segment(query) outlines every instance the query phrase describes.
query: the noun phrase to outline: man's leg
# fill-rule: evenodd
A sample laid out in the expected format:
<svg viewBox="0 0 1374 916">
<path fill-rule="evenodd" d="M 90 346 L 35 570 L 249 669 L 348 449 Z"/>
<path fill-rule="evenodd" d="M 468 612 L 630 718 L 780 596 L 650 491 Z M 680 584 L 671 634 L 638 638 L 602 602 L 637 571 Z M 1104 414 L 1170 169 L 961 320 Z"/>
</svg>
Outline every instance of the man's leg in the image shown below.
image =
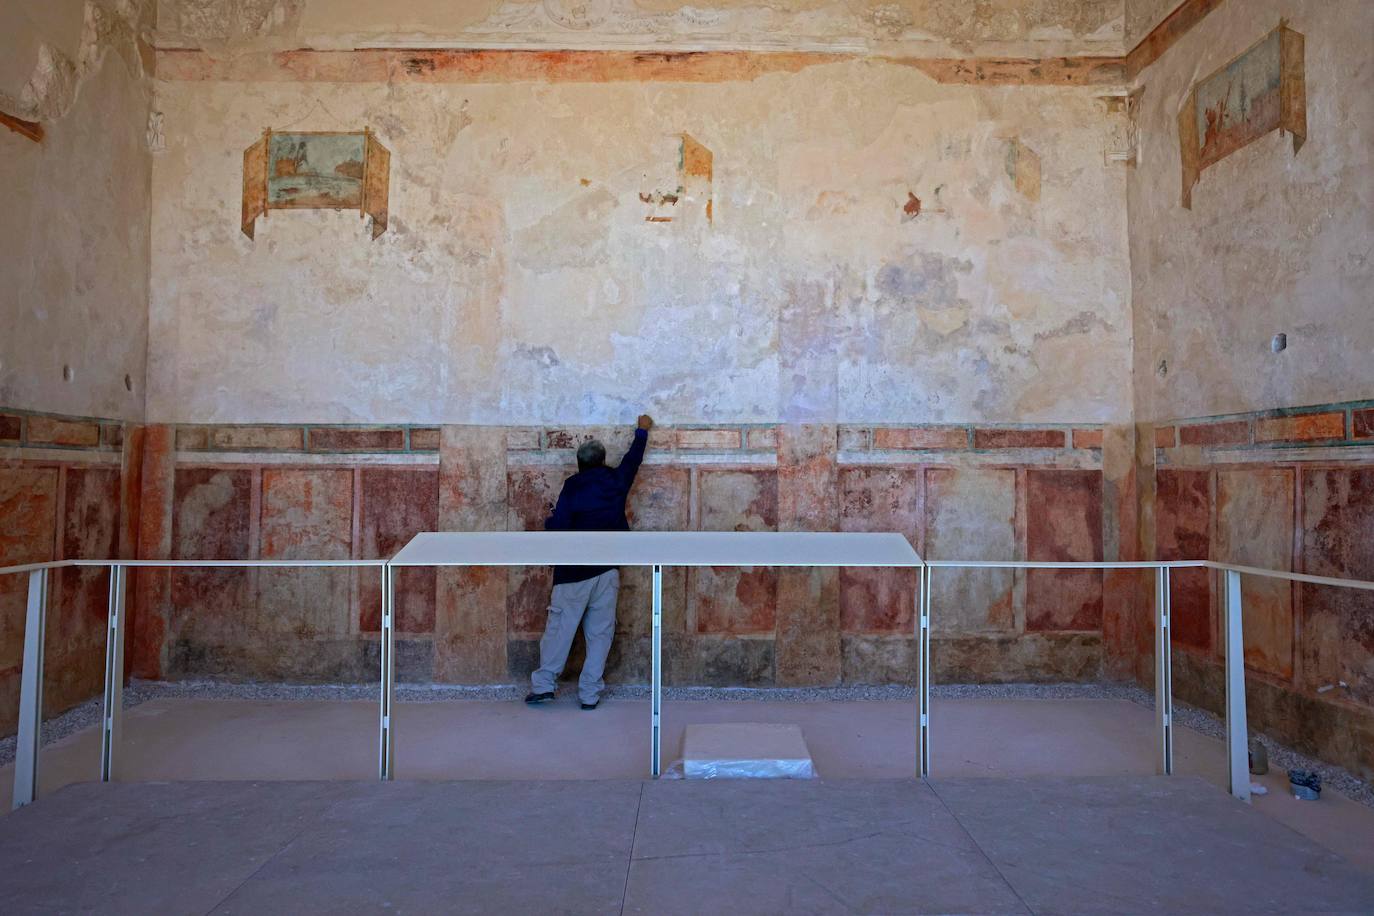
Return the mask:
<svg viewBox="0 0 1374 916">
<path fill-rule="evenodd" d="M 552 591 L 545 630 L 540 642 L 540 666 L 531 675 L 532 694 L 556 693 L 556 682 L 566 664 L 570 648 L 579 624 L 582 620 L 595 579 L 581 582 L 556 585 Z"/>
<path fill-rule="evenodd" d="M 590 581 L 595 584 L 588 597 L 587 609 L 582 622 L 586 648 L 586 657 L 579 680 L 579 698 L 583 705 L 594 705 L 598 702 L 604 686 L 603 674 L 606 661 L 613 641 L 619 584 L 619 570 L 611 570 Z"/>
</svg>

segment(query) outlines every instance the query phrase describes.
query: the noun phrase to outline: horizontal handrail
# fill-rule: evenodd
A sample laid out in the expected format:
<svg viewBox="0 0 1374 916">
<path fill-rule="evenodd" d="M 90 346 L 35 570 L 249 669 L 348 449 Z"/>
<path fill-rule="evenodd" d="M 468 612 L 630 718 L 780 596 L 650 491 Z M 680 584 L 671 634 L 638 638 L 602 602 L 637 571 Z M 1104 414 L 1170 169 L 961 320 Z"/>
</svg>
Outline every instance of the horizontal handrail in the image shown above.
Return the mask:
<svg viewBox="0 0 1374 916">
<path fill-rule="evenodd" d="M 75 559 L 67 562 L 75 566 L 118 566 L 152 568 L 177 568 L 198 567 L 221 568 L 300 567 L 347 567 L 377 567 L 389 565 L 390 559 L 358 560 L 153 560 L 93 560 Z"/>
<path fill-rule="evenodd" d="M 1081 562 L 1069 561 L 1004 561 L 982 560 L 924 560 L 922 565 L 930 567 L 949 568 L 1014 568 L 1037 569 L 1146 569 L 1169 568 L 1195 568 L 1205 566 L 1209 561 L 1190 560 L 1178 561 L 1103 561 L 1099 562 L 1085 561 Z"/>
<path fill-rule="evenodd" d="M 933 568 L 1006 568 L 1029 569 L 1151 569 L 1206 568 L 1305 583 L 1374 591 L 1374 581 L 1322 576 L 1206 560 L 1142 561 L 1128 561 L 1106 562 L 955 560 L 923 560 L 923 566 Z"/>
<path fill-rule="evenodd" d="M 1374 581 L 1324 576 L 1206 560 L 1134 561 L 1058 561 L 938 560 L 921 559 L 919 566 L 910 567 L 990 569 L 1149 569 L 1206 568 L 1312 584 L 1374 591 Z M 140 559 L 67 559 L 0 567 L 0 575 L 14 574 L 72 567 L 201 568 L 359 568 L 392 566 L 392 559 L 324 560 L 249 559 L 207 560 Z M 432 565 L 411 563 L 406 566 Z"/>
<path fill-rule="evenodd" d="M 379 567 L 389 565 L 390 559 L 356 560 L 202 560 L 69 559 L 4 567 L 0 567 L 0 575 L 75 567 L 111 567 L 115 566 L 151 568 L 192 568 L 203 567 L 216 568 L 305 567 L 309 568 L 324 567 Z"/>
<path fill-rule="evenodd" d="M 1229 564 L 1212 561 L 1205 561 L 1205 567 L 1226 571 L 1271 578 L 1286 579 L 1292 581 L 1374 591 L 1374 581 L 1320 576 L 1233 564 Z"/>
</svg>

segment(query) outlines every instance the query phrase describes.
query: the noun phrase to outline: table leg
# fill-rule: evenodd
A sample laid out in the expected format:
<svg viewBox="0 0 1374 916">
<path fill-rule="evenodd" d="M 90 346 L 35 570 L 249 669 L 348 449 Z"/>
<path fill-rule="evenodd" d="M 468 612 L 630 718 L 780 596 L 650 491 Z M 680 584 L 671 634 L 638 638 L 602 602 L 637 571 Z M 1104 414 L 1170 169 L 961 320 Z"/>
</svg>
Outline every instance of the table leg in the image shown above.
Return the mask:
<svg viewBox="0 0 1374 916">
<path fill-rule="evenodd" d="M 393 720 L 394 678 L 394 570 L 389 565 L 381 567 L 382 591 L 382 631 L 380 637 L 380 719 L 379 780 L 388 781 L 394 778 L 394 743 Z"/>
<path fill-rule="evenodd" d="M 127 567 L 113 564 L 110 568 L 110 586 L 103 709 L 101 724 L 102 728 L 100 778 L 103 783 L 114 780 L 116 756 L 122 722 L 124 662 L 126 635 L 126 612 Z"/>
</svg>

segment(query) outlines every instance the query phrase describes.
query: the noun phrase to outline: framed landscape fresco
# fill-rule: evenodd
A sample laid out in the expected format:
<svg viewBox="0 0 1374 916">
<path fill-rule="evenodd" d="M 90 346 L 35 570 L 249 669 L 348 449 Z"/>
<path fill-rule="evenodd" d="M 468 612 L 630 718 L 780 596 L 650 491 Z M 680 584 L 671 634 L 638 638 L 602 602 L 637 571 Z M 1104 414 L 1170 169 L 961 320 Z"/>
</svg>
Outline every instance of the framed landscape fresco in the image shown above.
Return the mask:
<svg viewBox="0 0 1374 916">
<path fill-rule="evenodd" d="M 372 238 L 380 236 L 387 228 L 390 154 L 368 130 L 350 133 L 328 132 L 267 132 L 244 152 L 242 231 L 253 239 L 256 218 L 274 209 L 358 209 L 361 215 L 372 216 Z"/>
<path fill-rule="evenodd" d="M 1203 170 L 1276 128 L 1292 133 L 1295 155 L 1306 140 L 1306 105 L 1304 63 L 1304 37 L 1281 21 L 1279 26 L 1238 57 L 1194 85 L 1179 115 L 1179 132 L 1183 170 L 1182 204 L 1191 210 L 1192 188 L 1198 183 Z"/>
</svg>

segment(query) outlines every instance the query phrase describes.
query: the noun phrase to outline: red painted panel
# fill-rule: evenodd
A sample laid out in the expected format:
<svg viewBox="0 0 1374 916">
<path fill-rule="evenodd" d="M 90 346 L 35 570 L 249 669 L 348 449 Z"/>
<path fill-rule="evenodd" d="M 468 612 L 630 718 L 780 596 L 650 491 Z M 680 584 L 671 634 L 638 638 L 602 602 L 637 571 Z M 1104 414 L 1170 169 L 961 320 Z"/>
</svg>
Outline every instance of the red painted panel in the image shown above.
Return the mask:
<svg viewBox="0 0 1374 916">
<path fill-rule="evenodd" d="M 438 500 L 438 468 L 419 468 L 376 467 L 363 469 L 360 474 L 361 483 L 359 533 L 359 558 L 370 559 L 391 557 L 417 533 L 437 530 Z M 402 633 L 433 632 L 435 617 L 436 577 L 433 568 L 398 569 L 394 586 L 396 627 Z M 380 573 L 374 569 L 364 569 L 360 575 L 360 628 L 365 631 L 379 631 L 381 624 Z"/>
<path fill-rule="evenodd" d="M 1294 469 L 1283 466 L 1220 470 L 1217 475 L 1216 498 L 1216 558 L 1224 562 L 1282 570 L 1291 569 L 1294 551 L 1294 510 L 1296 482 Z M 1250 576 L 1242 578 L 1245 662 L 1249 667 L 1286 679 L 1292 677 L 1294 654 L 1293 584 L 1284 580 Z"/>
<path fill-rule="evenodd" d="M 1210 559 L 1209 521 L 1211 516 L 1210 472 L 1205 470 L 1184 470 L 1160 469 L 1156 475 L 1156 553 L 1159 560 Z M 1213 643 L 1213 605 L 1211 593 L 1211 573 L 1205 569 L 1175 569 L 1170 572 L 1170 598 L 1174 641 L 1210 653 Z"/>
<path fill-rule="evenodd" d="M 349 559 L 352 553 L 353 471 L 345 469 L 267 468 L 262 473 L 260 556 L 265 559 Z M 346 569 L 265 569 L 258 572 L 257 603 L 265 638 L 274 632 L 278 639 L 302 640 L 323 636 L 346 636 L 351 632 L 350 571 Z"/>
<path fill-rule="evenodd" d="M 904 534 L 919 551 L 923 515 L 920 469 L 845 467 L 838 472 L 841 494 L 840 531 L 890 531 Z M 875 633 L 910 634 L 914 628 L 914 605 L 918 576 L 915 570 L 845 568 L 840 571 L 840 610 L 842 630 L 846 633 Z"/>
<path fill-rule="evenodd" d="M 53 710 L 63 709 L 97 694 L 103 686 L 104 655 L 108 622 L 109 571 L 99 568 L 70 568 L 57 571 L 53 599 L 49 610 L 46 635 L 45 704 Z M 72 467 L 67 470 L 61 538 L 63 559 L 103 559 L 118 556 L 120 493 L 120 472 L 115 468 Z"/>
<path fill-rule="evenodd" d="M 172 559 L 252 559 L 251 540 L 252 471 L 189 467 L 175 470 L 172 505 Z M 250 640 L 254 621 L 251 571 L 239 569 L 178 569 L 171 572 L 170 644 L 204 647 Z M 186 650 L 177 650 L 185 658 Z"/>
<path fill-rule="evenodd" d="M 1049 470 L 1031 469 L 1026 472 L 1027 559 L 1051 562 L 1100 562 L 1102 558 L 1102 474 L 1094 470 Z M 1029 570 L 1027 576 L 1026 630 L 1100 630 L 1103 606 L 1103 573 L 1096 570 Z"/>
<path fill-rule="evenodd" d="M 0 468 L 0 566 L 52 560 L 54 554 L 58 473 L 55 468 Z M 0 576 L 0 732 L 10 733 L 17 719 L 18 688 L 23 647 L 28 579 L 26 575 Z"/>
<path fill-rule="evenodd" d="M 507 523 L 508 530 L 543 530 L 545 520 L 551 512 L 565 480 L 577 470 L 574 463 L 554 465 L 514 466 L 508 472 L 509 505 Z M 508 572 L 507 607 L 507 627 L 510 635 L 538 636 L 544 629 L 552 584 L 552 569 L 548 567 L 513 567 Z"/>
<path fill-rule="evenodd" d="M 1305 471 L 1302 476 L 1304 516 L 1303 571 L 1315 575 L 1345 577 L 1374 581 L 1374 468 L 1360 468 Z M 1350 589 L 1303 585 L 1303 618 L 1300 643 L 1307 690 L 1336 685 L 1336 697 L 1374 706 L 1374 593 Z M 1349 687 L 1338 687 L 1343 680 Z"/>
<path fill-rule="evenodd" d="M 696 632 L 734 635 L 753 634 L 773 634 L 776 626 L 777 604 L 777 572 L 771 569 L 747 567 L 702 567 L 689 570 L 689 600 L 695 616 Z"/>
<path fill-rule="evenodd" d="M 688 571 L 688 619 L 696 633 L 773 634 L 777 619 L 777 574 L 773 569 L 739 568 L 703 568 Z M 722 531 L 776 531 L 778 518 L 777 474 L 772 471 L 735 470 L 701 470 L 698 476 L 699 530 Z"/>
</svg>

